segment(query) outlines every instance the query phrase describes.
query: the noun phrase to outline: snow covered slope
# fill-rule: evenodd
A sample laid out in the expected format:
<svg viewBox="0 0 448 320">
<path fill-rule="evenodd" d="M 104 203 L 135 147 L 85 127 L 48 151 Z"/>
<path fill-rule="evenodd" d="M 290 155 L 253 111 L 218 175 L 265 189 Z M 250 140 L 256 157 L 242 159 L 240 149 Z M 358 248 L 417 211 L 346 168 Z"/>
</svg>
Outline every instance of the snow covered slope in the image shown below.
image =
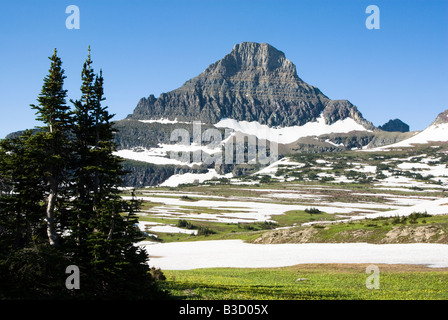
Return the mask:
<svg viewBox="0 0 448 320">
<path fill-rule="evenodd" d="M 186 165 L 190 167 L 201 164 L 201 162 L 180 161 L 182 160 L 175 157 L 171 157 L 171 152 L 190 152 L 201 151 L 210 155 L 216 153 L 221 152 L 221 147 L 219 146 L 212 148 L 206 145 L 197 145 L 193 144 L 189 145 L 175 144 L 159 144 L 158 147 L 148 149 L 142 148 L 124 149 L 114 152 L 114 155 L 127 159 L 149 163 L 163 165 Z"/>
<path fill-rule="evenodd" d="M 373 151 L 380 150 L 385 150 L 393 148 L 402 147 L 411 147 L 415 144 L 426 144 L 432 142 L 448 142 L 448 109 L 446 111 L 438 115 L 435 121 L 428 127 L 424 130 L 415 134 L 414 136 L 410 138 L 391 145 L 384 146 L 373 149 L 369 149 Z"/>
<path fill-rule="evenodd" d="M 316 121 L 307 123 L 301 126 L 294 126 L 278 128 L 272 128 L 266 125 L 263 125 L 256 121 L 239 121 L 232 119 L 223 119 L 214 125 L 215 127 L 222 128 L 229 128 L 246 134 L 253 135 L 260 139 L 265 139 L 274 142 L 285 144 L 292 143 L 303 137 L 316 136 L 333 133 L 347 133 L 353 131 L 369 131 L 363 126 L 351 118 L 341 119 L 330 125 L 326 124 L 323 116 L 321 115 Z"/>
</svg>

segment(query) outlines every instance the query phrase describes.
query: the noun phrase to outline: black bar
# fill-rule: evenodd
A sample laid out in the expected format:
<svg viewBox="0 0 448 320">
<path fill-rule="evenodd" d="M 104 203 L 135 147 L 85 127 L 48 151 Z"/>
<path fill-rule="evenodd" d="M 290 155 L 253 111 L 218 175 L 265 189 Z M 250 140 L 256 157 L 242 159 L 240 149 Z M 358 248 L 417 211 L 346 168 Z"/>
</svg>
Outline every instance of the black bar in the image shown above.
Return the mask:
<svg viewBox="0 0 448 320">
<path fill-rule="evenodd" d="M 448 309 L 448 301 L 400 300 L 320 300 L 316 301 L 306 300 L 220 300 L 172 300 L 150 301 L 66 301 L 35 300 L 31 301 L 0 301 L 0 308 L 6 315 L 10 310 L 17 317 L 23 315 L 31 315 L 36 318 L 41 314 L 57 319 L 61 319 L 68 316 L 82 320 L 86 318 L 114 316 L 114 319 L 123 317 L 125 320 L 135 316 L 145 319 L 169 320 L 176 319 L 289 319 L 320 319 L 324 316 L 339 317 L 351 317 L 360 319 L 372 316 L 390 317 L 395 316 L 402 320 L 404 316 L 415 315 L 415 311 L 429 311 L 433 316 L 441 312 L 442 316 Z"/>
</svg>

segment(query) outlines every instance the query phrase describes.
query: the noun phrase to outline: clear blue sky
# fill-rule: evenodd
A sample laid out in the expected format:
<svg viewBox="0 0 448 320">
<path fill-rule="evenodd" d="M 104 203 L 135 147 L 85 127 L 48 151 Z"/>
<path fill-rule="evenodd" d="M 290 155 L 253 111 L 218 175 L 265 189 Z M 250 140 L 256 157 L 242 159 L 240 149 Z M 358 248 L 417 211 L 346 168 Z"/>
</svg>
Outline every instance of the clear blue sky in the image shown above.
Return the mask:
<svg viewBox="0 0 448 320">
<path fill-rule="evenodd" d="M 448 0 L 341 0 L 276 1 L 252 0 L 193 0 L 187 1 L 157 0 L 71 1 L 53 0 L 3 0 L 0 5 L 0 139 L 10 132 L 39 125 L 29 105 L 35 103 L 49 66 L 48 58 L 56 47 L 67 75 L 65 86 L 71 99 L 79 98 L 80 72 L 90 44 L 95 71 L 102 69 L 105 80 L 106 103 L 117 121 L 131 113 L 140 98 L 173 90 L 200 73 L 209 65 L 227 54 L 235 44 L 245 41 L 266 42 L 280 50 L 296 65 L 299 76 L 306 82 L 317 87 L 331 99 L 347 99 L 357 106 L 364 116 L 376 125 L 380 125 L 392 118 L 399 118 L 410 125 L 412 130 L 422 130 L 434 120 L 437 114 L 448 108 Z M 380 30 L 368 30 L 365 25 L 367 5 L 378 5 L 380 12 Z M 80 12 L 80 30 L 67 30 L 65 23 L 67 16 L 65 10 L 68 5 L 78 5 Z"/>
</svg>

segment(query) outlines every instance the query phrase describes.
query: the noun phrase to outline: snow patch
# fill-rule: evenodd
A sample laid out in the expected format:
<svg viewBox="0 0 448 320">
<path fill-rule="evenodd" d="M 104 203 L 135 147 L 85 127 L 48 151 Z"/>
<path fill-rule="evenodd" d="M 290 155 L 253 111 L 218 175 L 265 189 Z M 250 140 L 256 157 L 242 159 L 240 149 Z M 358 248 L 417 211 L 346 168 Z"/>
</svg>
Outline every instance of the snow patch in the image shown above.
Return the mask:
<svg viewBox="0 0 448 320">
<path fill-rule="evenodd" d="M 274 175 L 277 171 L 280 165 L 281 166 L 293 166 L 297 168 L 301 168 L 302 167 L 306 164 L 292 161 L 287 157 L 285 157 L 275 162 L 253 174 L 251 175 Z"/>
<path fill-rule="evenodd" d="M 200 162 L 183 162 L 178 159 L 170 157 L 172 152 L 190 152 L 201 151 L 210 155 L 221 152 L 221 147 L 211 148 L 206 145 L 199 145 L 193 144 L 189 145 L 175 144 L 159 144 L 157 148 L 145 149 L 147 148 L 138 147 L 131 149 L 124 149 L 114 152 L 114 155 L 127 159 L 149 163 L 163 165 L 185 165 L 191 167 L 194 165 L 200 165 Z"/>
<path fill-rule="evenodd" d="M 368 214 L 364 216 L 357 216 L 350 218 L 353 220 L 368 218 L 387 217 L 403 216 L 407 216 L 415 212 L 419 212 L 421 213 L 425 212 L 431 215 L 444 215 L 448 214 L 448 198 L 444 198 L 431 201 L 421 201 L 418 204 L 411 206 L 383 212 L 379 212 L 374 214 Z"/>
<path fill-rule="evenodd" d="M 209 169 L 207 173 L 192 173 L 176 174 L 171 176 L 166 180 L 159 186 L 166 187 L 176 187 L 181 184 L 196 183 L 201 183 L 205 181 L 210 180 L 214 178 L 230 178 L 234 175 L 230 173 L 223 175 L 218 174 L 215 169 Z"/>
<path fill-rule="evenodd" d="M 339 120 L 331 125 L 326 124 L 323 116 L 321 115 L 316 121 L 307 123 L 301 126 L 295 126 L 280 128 L 271 128 L 267 125 L 263 125 L 256 121 L 249 122 L 247 121 L 239 121 L 232 119 L 225 118 L 215 124 L 215 127 L 222 128 L 229 128 L 250 135 L 254 135 L 258 138 L 280 143 L 286 144 L 294 142 L 303 137 L 312 136 L 318 136 L 323 134 L 338 133 L 347 133 L 353 131 L 369 131 L 350 117 L 343 120 Z"/>
<path fill-rule="evenodd" d="M 177 118 L 174 120 L 170 120 L 162 118 L 161 119 L 149 120 L 138 120 L 139 122 L 146 123 L 152 123 L 169 124 L 175 124 L 179 123 L 188 124 L 192 124 L 192 122 L 188 122 L 178 121 Z"/>
</svg>

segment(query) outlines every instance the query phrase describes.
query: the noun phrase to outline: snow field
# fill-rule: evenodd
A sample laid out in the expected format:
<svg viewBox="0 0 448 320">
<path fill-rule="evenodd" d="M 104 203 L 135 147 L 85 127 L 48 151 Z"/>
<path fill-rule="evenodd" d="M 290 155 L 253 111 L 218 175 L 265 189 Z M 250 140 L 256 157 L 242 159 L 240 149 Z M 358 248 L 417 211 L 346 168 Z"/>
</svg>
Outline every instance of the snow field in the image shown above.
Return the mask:
<svg viewBox="0 0 448 320">
<path fill-rule="evenodd" d="M 149 197 L 137 197 L 141 200 L 162 203 L 164 206 L 154 208 L 150 211 L 155 215 L 176 219 L 196 219 L 227 223 L 252 222 L 257 222 L 272 221 L 272 216 L 284 214 L 285 212 L 293 210 L 304 210 L 311 207 L 309 205 L 287 204 L 272 203 L 264 201 L 255 202 L 253 201 L 241 201 L 233 200 L 229 201 L 209 200 L 200 200 L 189 203 L 177 198 L 160 197 L 153 196 Z M 321 211 L 330 214 L 350 214 L 363 212 L 364 213 L 377 213 L 377 208 L 388 209 L 394 209 L 398 206 L 385 205 L 373 203 L 372 204 L 364 203 L 360 204 L 340 202 L 329 203 L 321 202 L 317 205 L 311 205 Z M 185 213 L 181 207 L 186 205 L 201 208 L 222 209 L 224 212 L 210 214 L 200 213 Z M 286 196 L 289 193 L 281 193 Z M 267 200 L 271 201 L 270 196 Z M 130 197 L 124 197 L 126 200 Z"/>
<path fill-rule="evenodd" d="M 332 244 L 326 243 L 312 244 L 254 244 L 246 243 L 241 240 L 215 240 L 210 241 L 163 243 L 142 242 L 138 244 L 145 248 L 150 256 L 155 256 L 149 260 L 150 266 L 154 266 L 163 270 L 184 270 L 202 268 L 231 267 L 236 268 L 267 268 L 280 267 L 310 263 L 357 263 L 412 264 L 427 265 L 431 267 L 448 267 L 448 245 L 438 244 L 384 244 L 380 245 L 361 243 L 346 243 Z"/>
</svg>

